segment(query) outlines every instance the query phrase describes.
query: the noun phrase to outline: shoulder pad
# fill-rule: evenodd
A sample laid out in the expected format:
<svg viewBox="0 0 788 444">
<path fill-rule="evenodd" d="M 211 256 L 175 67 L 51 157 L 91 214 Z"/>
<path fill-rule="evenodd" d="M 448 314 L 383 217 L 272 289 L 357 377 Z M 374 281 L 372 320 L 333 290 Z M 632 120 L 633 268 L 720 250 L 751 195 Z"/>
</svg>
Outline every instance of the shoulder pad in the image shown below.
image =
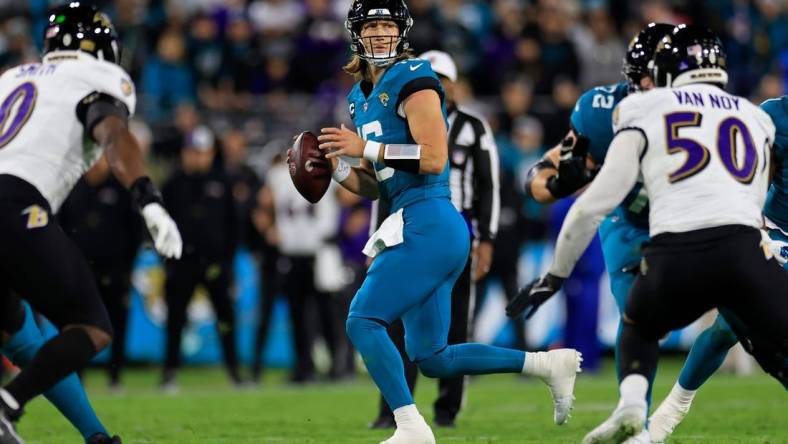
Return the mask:
<svg viewBox="0 0 788 444">
<path fill-rule="evenodd" d="M 626 84 L 620 83 L 611 85 L 594 87 L 581 95 L 574 108 L 570 119 L 572 126 L 576 132 L 582 135 L 587 135 L 594 131 L 593 125 L 601 125 L 606 127 L 610 125 L 610 114 L 617 104 L 627 93 Z"/>
<path fill-rule="evenodd" d="M 119 66 L 113 63 L 98 60 L 88 61 L 81 60 L 72 64 L 68 67 L 82 82 L 86 82 L 89 89 L 107 94 L 123 102 L 128 109 L 132 116 L 136 105 L 136 95 L 135 86 L 129 75 Z"/>
</svg>

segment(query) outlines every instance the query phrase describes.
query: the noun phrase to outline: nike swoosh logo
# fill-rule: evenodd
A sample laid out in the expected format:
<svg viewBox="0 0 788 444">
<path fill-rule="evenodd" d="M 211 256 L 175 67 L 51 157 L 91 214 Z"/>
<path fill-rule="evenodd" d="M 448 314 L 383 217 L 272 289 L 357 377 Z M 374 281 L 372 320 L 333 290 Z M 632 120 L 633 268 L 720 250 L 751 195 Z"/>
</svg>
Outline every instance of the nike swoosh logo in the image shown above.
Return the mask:
<svg viewBox="0 0 788 444">
<path fill-rule="evenodd" d="M 422 63 L 420 63 L 420 64 L 412 66 L 409 68 L 412 72 L 416 70 L 421 66 L 424 64 Z"/>
</svg>

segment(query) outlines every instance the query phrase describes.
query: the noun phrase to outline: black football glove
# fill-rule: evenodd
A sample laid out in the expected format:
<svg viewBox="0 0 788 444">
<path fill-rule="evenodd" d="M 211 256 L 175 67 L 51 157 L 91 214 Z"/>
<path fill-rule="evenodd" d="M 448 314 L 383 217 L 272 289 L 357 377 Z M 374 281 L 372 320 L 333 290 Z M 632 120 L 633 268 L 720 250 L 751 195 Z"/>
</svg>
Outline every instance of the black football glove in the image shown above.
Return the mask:
<svg viewBox="0 0 788 444">
<path fill-rule="evenodd" d="M 559 291 L 564 279 L 548 273 L 545 276 L 534 280 L 520 290 L 514 299 L 509 302 L 506 308 L 506 315 L 511 318 L 516 318 L 525 312 L 525 320 L 530 319 L 542 304 Z"/>
<path fill-rule="evenodd" d="M 577 134 L 574 140 L 570 137 L 566 137 L 562 142 L 560 152 L 560 158 L 557 175 L 550 177 L 547 181 L 547 188 L 555 198 L 560 199 L 568 196 L 580 189 L 592 180 L 596 171 L 587 169 L 586 162 L 589 144 L 589 138 Z"/>
</svg>

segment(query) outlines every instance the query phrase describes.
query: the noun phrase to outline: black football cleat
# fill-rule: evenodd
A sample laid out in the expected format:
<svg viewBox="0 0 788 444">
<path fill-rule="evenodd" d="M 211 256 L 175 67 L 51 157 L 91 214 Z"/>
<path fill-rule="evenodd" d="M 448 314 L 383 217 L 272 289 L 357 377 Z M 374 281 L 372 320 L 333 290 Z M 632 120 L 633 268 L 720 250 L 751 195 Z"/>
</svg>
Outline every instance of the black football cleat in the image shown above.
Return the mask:
<svg viewBox="0 0 788 444">
<path fill-rule="evenodd" d="M 436 415 L 433 422 L 437 427 L 448 428 L 456 428 L 455 418 L 448 415 Z"/>
<path fill-rule="evenodd" d="M 86 444 L 122 444 L 120 437 L 116 435 L 117 436 L 110 437 L 103 433 L 96 433 L 89 438 L 86 442 Z"/>
<path fill-rule="evenodd" d="M 367 426 L 371 429 L 385 429 L 396 428 L 396 424 L 393 415 L 382 415 L 378 417 L 372 422 Z"/>
</svg>

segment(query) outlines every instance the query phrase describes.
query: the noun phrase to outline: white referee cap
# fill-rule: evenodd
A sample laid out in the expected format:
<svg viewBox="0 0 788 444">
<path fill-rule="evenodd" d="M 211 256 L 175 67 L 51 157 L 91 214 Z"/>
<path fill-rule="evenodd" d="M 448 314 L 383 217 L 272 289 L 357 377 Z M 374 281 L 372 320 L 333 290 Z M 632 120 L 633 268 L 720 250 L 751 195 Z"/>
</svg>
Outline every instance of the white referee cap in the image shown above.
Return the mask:
<svg viewBox="0 0 788 444">
<path fill-rule="evenodd" d="M 453 82 L 457 81 L 457 67 L 450 55 L 445 52 L 436 50 L 431 50 L 420 55 L 419 58 L 429 61 L 433 70 L 436 74 L 444 76 Z"/>
</svg>

